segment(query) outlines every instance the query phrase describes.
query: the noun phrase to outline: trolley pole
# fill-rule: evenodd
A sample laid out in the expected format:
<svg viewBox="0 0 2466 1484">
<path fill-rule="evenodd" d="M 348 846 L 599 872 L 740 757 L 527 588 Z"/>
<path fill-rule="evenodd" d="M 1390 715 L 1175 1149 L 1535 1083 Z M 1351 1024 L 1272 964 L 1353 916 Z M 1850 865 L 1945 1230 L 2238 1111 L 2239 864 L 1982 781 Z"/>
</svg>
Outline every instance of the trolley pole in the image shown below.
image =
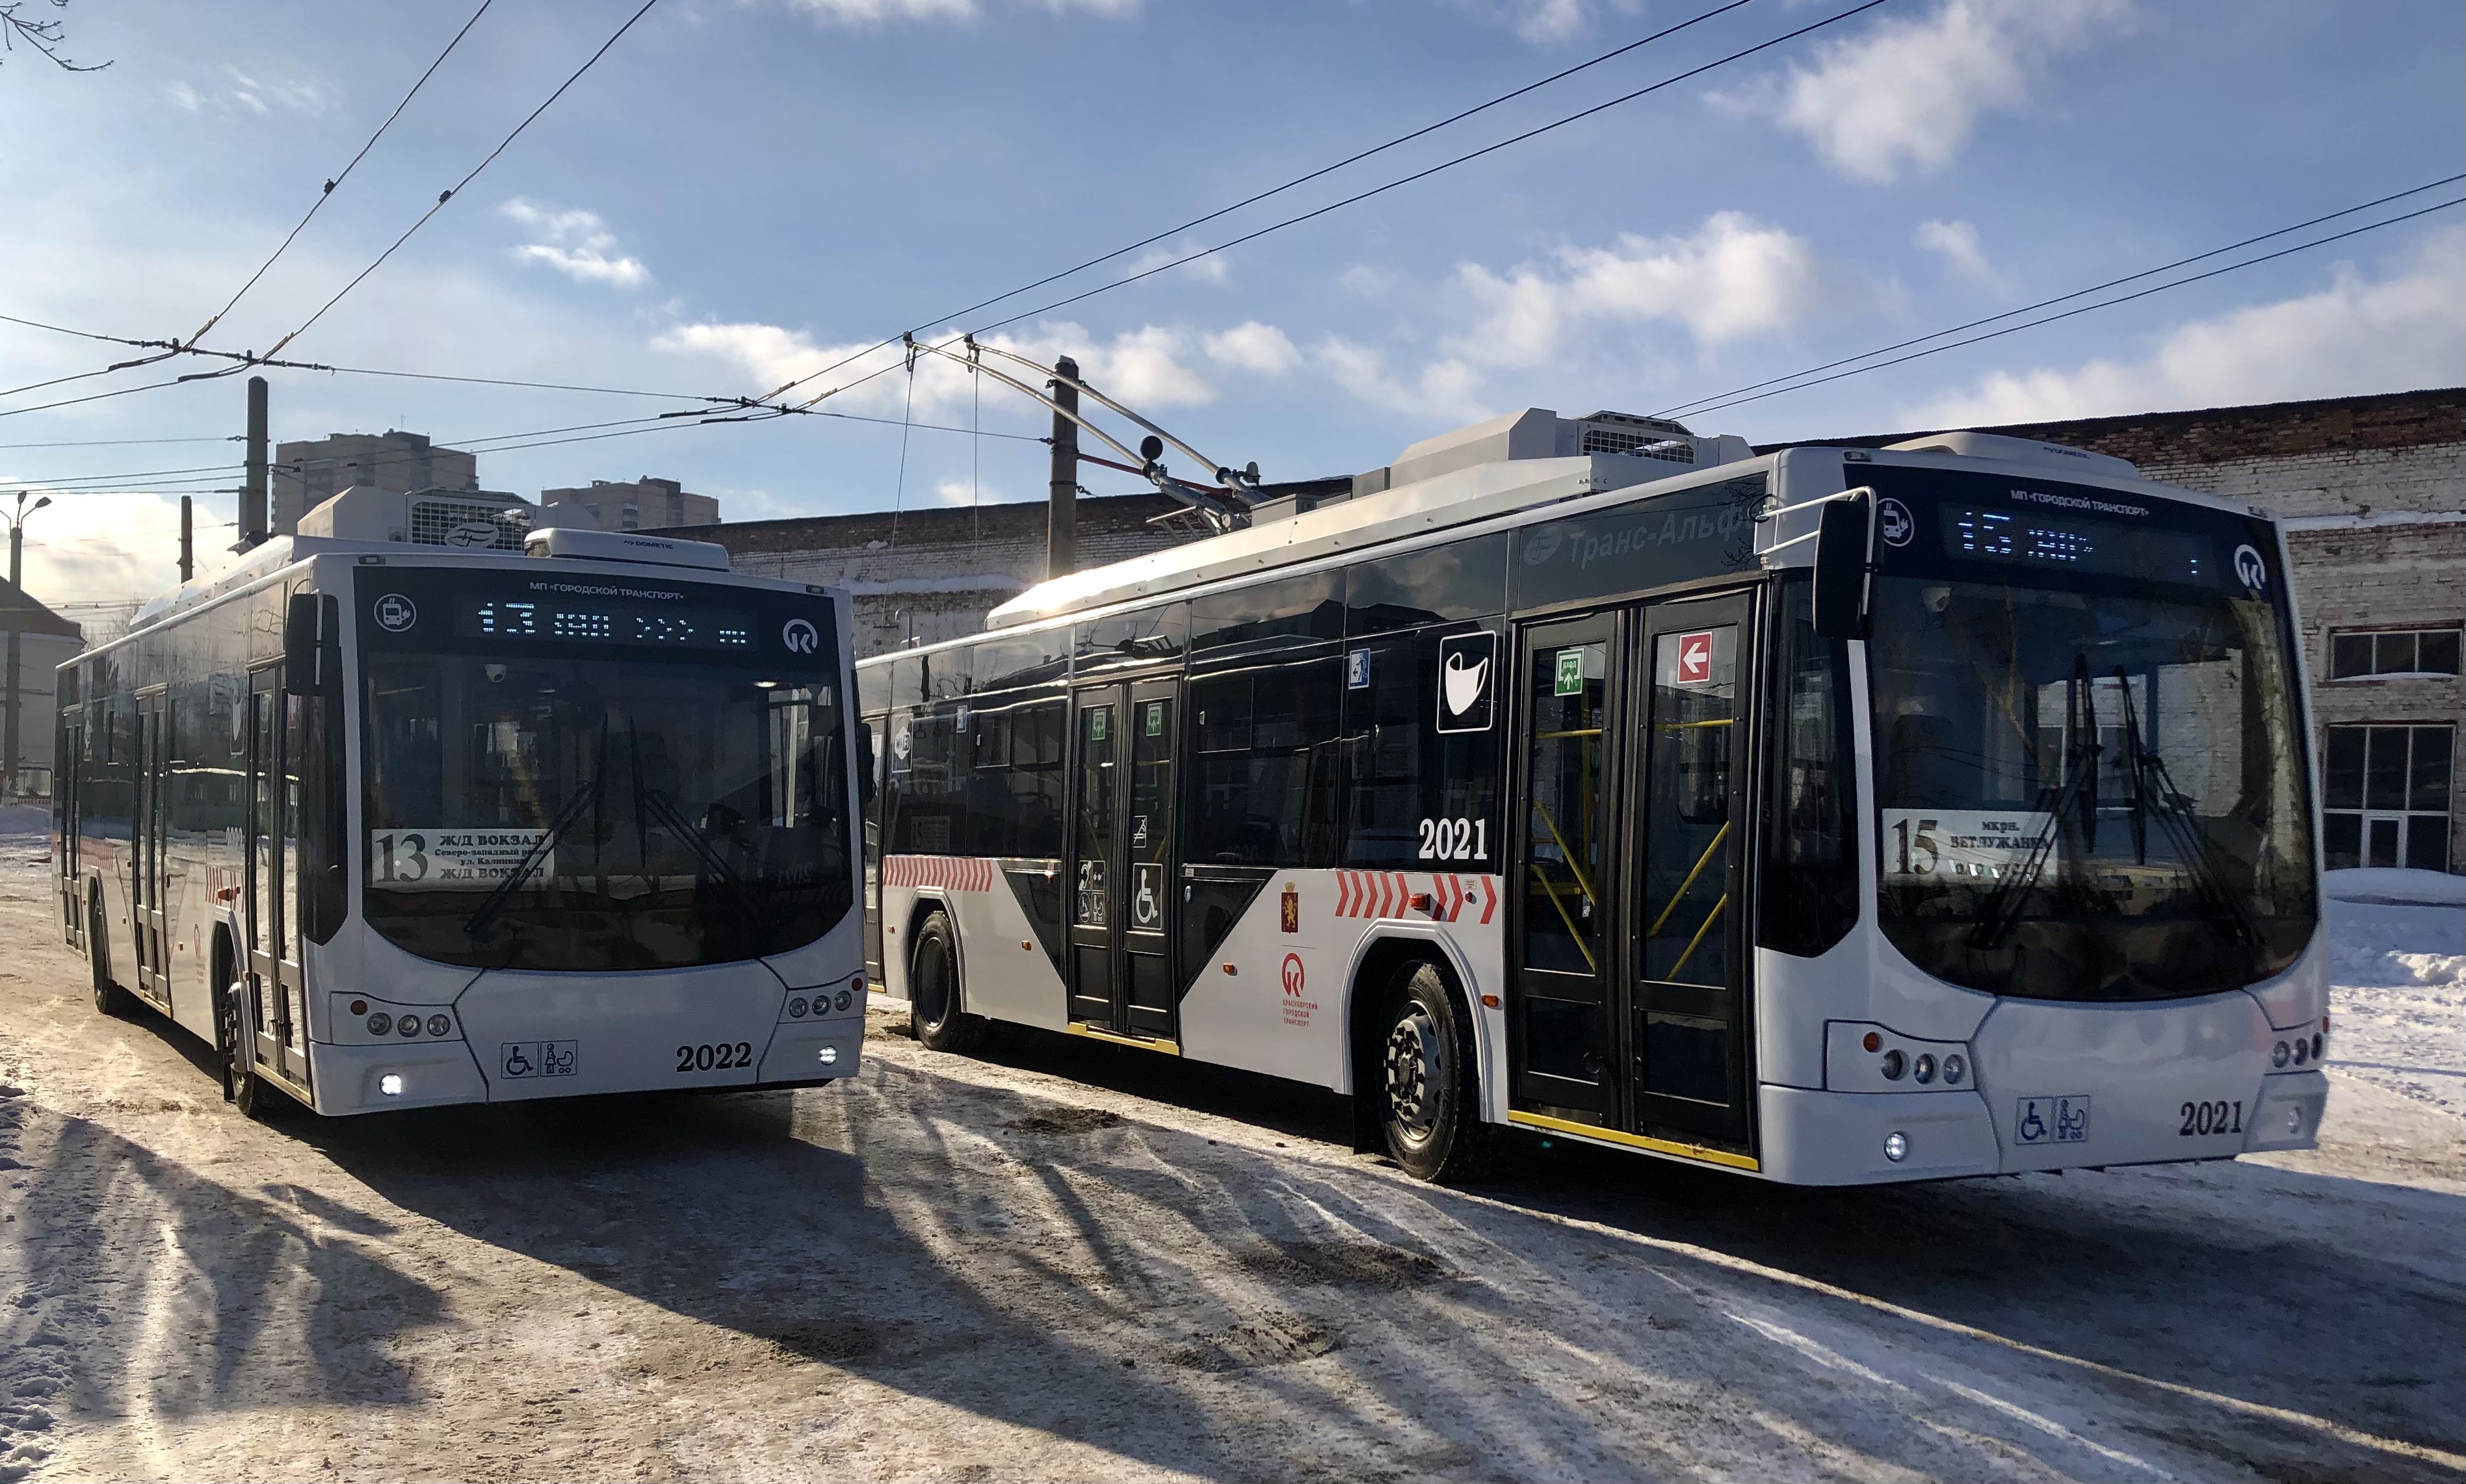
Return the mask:
<svg viewBox="0 0 2466 1484">
<path fill-rule="evenodd" d="M 1078 484 L 1078 428 L 1069 416 L 1057 410 L 1052 421 L 1047 549 L 1047 579 L 1077 570 L 1075 502 Z M 1080 401 L 1075 385 L 1080 370 L 1074 359 L 1063 356 L 1055 364 L 1057 379 L 1049 383 L 1056 405 L 1075 414 Z"/>
<path fill-rule="evenodd" d="M 246 551 L 266 540 L 268 532 L 268 444 L 267 382 L 262 376 L 252 376 L 247 383 L 247 419 L 245 479 L 238 512 L 238 551 Z"/>
</svg>

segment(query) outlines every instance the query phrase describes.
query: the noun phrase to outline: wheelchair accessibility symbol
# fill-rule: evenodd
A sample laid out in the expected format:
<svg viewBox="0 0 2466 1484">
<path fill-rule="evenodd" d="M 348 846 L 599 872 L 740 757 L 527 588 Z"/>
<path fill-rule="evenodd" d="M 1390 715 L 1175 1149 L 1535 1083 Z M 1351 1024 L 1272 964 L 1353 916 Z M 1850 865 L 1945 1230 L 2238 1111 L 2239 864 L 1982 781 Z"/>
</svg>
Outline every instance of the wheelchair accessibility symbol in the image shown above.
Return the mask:
<svg viewBox="0 0 2466 1484">
<path fill-rule="evenodd" d="M 572 1040 L 501 1044 L 501 1071 L 508 1079 L 526 1079 L 533 1077 L 573 1075 L 576 1070 L 578 1043 Z"/>
<path fill-rule="evenodd" d="M 2018 1143 L 2025 1145 L 2086 1142 L 2092 1103 L 2088 1095 L 2069 1095 L 2028 1097 L 2019 1100 L 2014 1132 Z"/>
</svg>

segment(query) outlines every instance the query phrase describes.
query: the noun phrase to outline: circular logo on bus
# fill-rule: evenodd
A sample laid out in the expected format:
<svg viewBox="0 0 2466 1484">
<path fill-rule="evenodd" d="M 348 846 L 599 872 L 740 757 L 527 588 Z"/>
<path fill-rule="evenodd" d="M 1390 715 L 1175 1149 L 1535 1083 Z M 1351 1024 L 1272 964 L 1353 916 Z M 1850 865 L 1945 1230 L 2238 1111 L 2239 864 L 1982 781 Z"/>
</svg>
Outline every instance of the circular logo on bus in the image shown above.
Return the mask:
<svg viewBox="0 0 2466 1484">
<path fill-rule="evenodd" d="M 416 621 L 417 614 L 415 606 L 410 598 L 398 594 L 388 594 L 378 598 L 373 606 L 372 616 L 379 626 L 392 633 L 400 633 L 412 627 Z"/>
<path fill-rule="evenodd" d="M 793 618 L 783 625 L 781 636 L 784 645 L 793 653 L 806 655 L 814 654 L 818 646 L 818 635 L 815 624 L 802 618 Z"/>
<path fill-rule="evenodd" d="M 1915 534 L 1915 522 L 1907 506 L 1896 498 L 1887 497 L 1878 504 L 1877 510 L 1881 537 L 1888 545 L 1897 548 L 1907 545 Z"/>
<path fill-rule="evenodd" d="M 2245 544 L 2237 547 L 2233 554 L 2233 567 L 2236 575 L 2247 588 L 2256 593 L 2265 591 L 2267 583 L 2267 570 L 2263 558 L 2254 547 Z"/>
</svg>

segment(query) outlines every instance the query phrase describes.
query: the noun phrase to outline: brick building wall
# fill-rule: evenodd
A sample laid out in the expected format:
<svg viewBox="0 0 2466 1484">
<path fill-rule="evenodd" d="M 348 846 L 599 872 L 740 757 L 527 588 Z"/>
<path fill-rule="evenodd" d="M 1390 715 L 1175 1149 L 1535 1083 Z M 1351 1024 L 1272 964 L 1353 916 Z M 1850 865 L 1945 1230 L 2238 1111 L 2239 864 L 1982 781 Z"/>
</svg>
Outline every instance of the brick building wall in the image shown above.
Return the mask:
<svg viewBox="0 0 2466 1484">
<path fill-rule="evenodd" d="M 1036 502 L 739 523 L 671 529 L 661 534 L 722 544 L 739 571 L 850 589 L 855 598 L 857 653 L 862 658 L 914 642 L 932 642 L 982 631 L 989 611 L 1044 577 L 1047 505 Z M 1161 495 L 1086 497 L 1077 502 L 1077 540 L 1081 566 L 1108 565 L 1205 534 L 1177 503 Z"/>
</svg>

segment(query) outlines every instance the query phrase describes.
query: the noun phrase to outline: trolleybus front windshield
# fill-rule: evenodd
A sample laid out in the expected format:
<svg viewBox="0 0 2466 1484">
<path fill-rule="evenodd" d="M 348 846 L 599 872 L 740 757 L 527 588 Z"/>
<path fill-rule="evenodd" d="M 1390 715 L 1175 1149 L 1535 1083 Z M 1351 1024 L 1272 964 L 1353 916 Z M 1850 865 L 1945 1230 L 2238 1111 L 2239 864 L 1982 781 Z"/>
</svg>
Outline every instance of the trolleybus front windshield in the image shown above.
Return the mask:
<svg viewBox="0 0 2466 1484">
<path fill-rule="evenodd" d="M 2282 574 L 2267 523 L 2135 495 L 1971 473 L 1875 467 L 1880 569 L 1869 652 L 1880 843 L 1880 919 L 1887 936 L 1919 968 L 1959 984 L 2026 998 L 2111 1001 L 2197 996 L 2252 983 L 2288 968 L 2309 938 L 2317 916 L 2308 795 Z"/>
<path fill-rule="evenodd" d="M 363 571 L 360 584 L 366 798 L 365 908 L 371 926 L 415 956 L 460 965 L 601 972 L 687 966 L 775 954 L 812 942 L 848 912 L 853 895 L 837 637 L 826 598 L 645 579 L 622 582 L 537 577 L 500 571 Z"/>
</svg>

